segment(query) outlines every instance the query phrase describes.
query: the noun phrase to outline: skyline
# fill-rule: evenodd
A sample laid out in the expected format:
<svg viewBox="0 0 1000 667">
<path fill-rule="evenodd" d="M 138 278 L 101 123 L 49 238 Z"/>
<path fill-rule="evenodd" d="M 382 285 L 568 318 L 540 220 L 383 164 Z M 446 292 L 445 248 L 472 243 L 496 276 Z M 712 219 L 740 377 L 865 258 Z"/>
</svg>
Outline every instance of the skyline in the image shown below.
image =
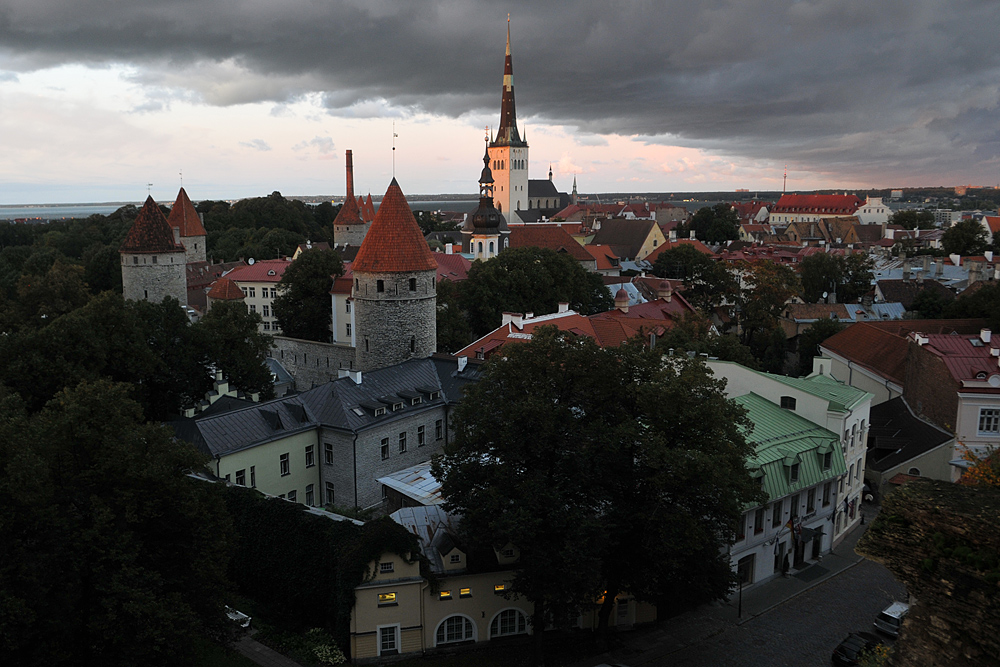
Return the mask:
<svg viewBox="0 0 1000 667">
<path fill-rule="evenodd" d="M 780 190 L 786 162 L 789 191 L 996 184 L 1000 178 L 1000 57 L 988 49 L 993 14 L 989 2 L 933 0 L 864 4 L 848 0 L 722 2 L 708 9 L 669 0 L 616 7 L 590 1 L 541 6 L 517 1 L 498 8 L 479 0 L 326 3 L 291 0 L 277 7 L 251 0 L 163 0 L 154 7 L 109 5 L 105 0 L 53 0 L 40 7 L 28 0 L 5 0 L 0 8 L 0 143 L 0 205 L 143 200 L 149 183 L 155 200 L 171 202 L 182 182 L 194 200 L 286 194 L 344 195 L 344 150 L 354 150 L 356 192 L 381 195 L 392 178 L 392 134 L 396 133 L 395 175 L 405 193 L 475 193 L 485 127 L 498 126 L 507 12 L 511 12 L 511 41 L 520 130 L 530 144 L 530 177 L 546 178 L 550 162 L 558 189 L 568 191 L 576 175 L 581 192 Z"/>
</svg>

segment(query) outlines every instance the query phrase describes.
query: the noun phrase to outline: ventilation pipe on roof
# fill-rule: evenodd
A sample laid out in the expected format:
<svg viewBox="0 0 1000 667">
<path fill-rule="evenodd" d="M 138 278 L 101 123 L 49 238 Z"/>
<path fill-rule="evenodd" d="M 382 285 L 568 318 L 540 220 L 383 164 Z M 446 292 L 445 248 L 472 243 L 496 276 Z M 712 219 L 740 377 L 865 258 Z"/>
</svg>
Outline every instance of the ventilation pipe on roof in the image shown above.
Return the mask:
<svg viewBox="0 0 1000 667">
<path fill-rule="evenodd" d="M 459 356 L 457 359 L 458 368 L 458 372 L 461 373 L 467 367 L 468 357 L 464 356 Z"/>
<path fill-rule="evenodd" d="M 993 251 L 989 250 L 985 251 L 984 250 L 984 255 L 987 261 L 992 263 L 993 261 Z"/>
<path fill-rule="evenodd" d="M 954 266 L 961 266 L 961 255 L 953 253 L 948 256 Z"/>
<path fill-rule="evenodd" d="M 454 254 L 453 245 L 454 244 L 448 243 L 444 245 L 445 253 L 445 254 L 450 255 Z"/>
<path fill-rule="evenodd" d="M 559 302 L 558 305 L 558 313 L 565 313 L 569 311 L 569 305 L 571 305 L 567 302 Z"/>
<path fill-rule="evenodd" d="M 501 326 L 512 324 L 519 330 L 523 328 L 523 314 L 519 313 L 505 312 L 502 315 L 502 322 Z"/>
<path fill-rule="evenodd" d="M 991 330 L 987 328 L 983 328 L 980 332 L 980 338 L 983 343 L 989 344 L 991 340 Z"/>
<path fill-rule="evenodd" d="M 689 234 L 689 238 L 693 241 L 696 240 L 696 232 L 695 230 L 691 230 Z"/>
</svg>

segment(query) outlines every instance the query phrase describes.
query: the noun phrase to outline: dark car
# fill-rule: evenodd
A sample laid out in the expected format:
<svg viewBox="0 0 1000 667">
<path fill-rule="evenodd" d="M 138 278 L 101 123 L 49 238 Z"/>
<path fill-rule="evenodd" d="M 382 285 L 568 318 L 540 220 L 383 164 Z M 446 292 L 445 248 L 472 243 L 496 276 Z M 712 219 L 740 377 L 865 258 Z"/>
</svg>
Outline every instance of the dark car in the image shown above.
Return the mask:
<svg viewBox="0 0 1000 667">
<path fill-rule="evenodd" d="M 832 658 L 835 665 L 846 665 L 850 666 L 859 664 L 859 654 L 863 651 L 873 649 L 883 644 L 882 640 L 877 636 L 871 633 L 860 631 L 849 634 L 834 651 Z"/>
</svg>

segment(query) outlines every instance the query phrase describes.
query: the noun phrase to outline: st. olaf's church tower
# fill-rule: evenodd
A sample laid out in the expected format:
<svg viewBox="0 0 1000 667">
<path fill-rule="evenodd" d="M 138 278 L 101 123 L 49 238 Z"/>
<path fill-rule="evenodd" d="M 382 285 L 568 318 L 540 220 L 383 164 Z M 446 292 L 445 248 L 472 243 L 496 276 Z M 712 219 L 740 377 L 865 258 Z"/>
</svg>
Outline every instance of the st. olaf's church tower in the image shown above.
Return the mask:
<svg viewBox="0 0 1000 667">
<path fill-rule="evenodd" d="M 528 144 L 521 136 L 517 128 L 510 40 L 510 26 L 508 17 L 507 40 L 503 80 L 500 124 L 496 136 L 488 145 L 489 163 L 494 181 L 494 205 L 511 223 L 520 223 L 516 211 L 529 208 L 528 201 Z"/>
</svg>

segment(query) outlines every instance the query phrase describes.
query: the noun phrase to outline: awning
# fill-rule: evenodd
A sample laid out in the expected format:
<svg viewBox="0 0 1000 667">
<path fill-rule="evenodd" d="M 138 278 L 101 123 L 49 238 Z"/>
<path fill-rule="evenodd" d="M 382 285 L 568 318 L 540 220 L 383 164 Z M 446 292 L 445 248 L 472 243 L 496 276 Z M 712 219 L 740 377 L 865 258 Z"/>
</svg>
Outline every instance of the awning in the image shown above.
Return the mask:
<svg viewBox="0 0 1000 667">
<path fill-rule="evenodd" d="M 803 527 L 800 534 L 799 539 L 800 541 L 805 542 L 809 541 L 815 537 L 821 536 L 824 534 L 823 527 L 811 528 Z"/>
</svg>

